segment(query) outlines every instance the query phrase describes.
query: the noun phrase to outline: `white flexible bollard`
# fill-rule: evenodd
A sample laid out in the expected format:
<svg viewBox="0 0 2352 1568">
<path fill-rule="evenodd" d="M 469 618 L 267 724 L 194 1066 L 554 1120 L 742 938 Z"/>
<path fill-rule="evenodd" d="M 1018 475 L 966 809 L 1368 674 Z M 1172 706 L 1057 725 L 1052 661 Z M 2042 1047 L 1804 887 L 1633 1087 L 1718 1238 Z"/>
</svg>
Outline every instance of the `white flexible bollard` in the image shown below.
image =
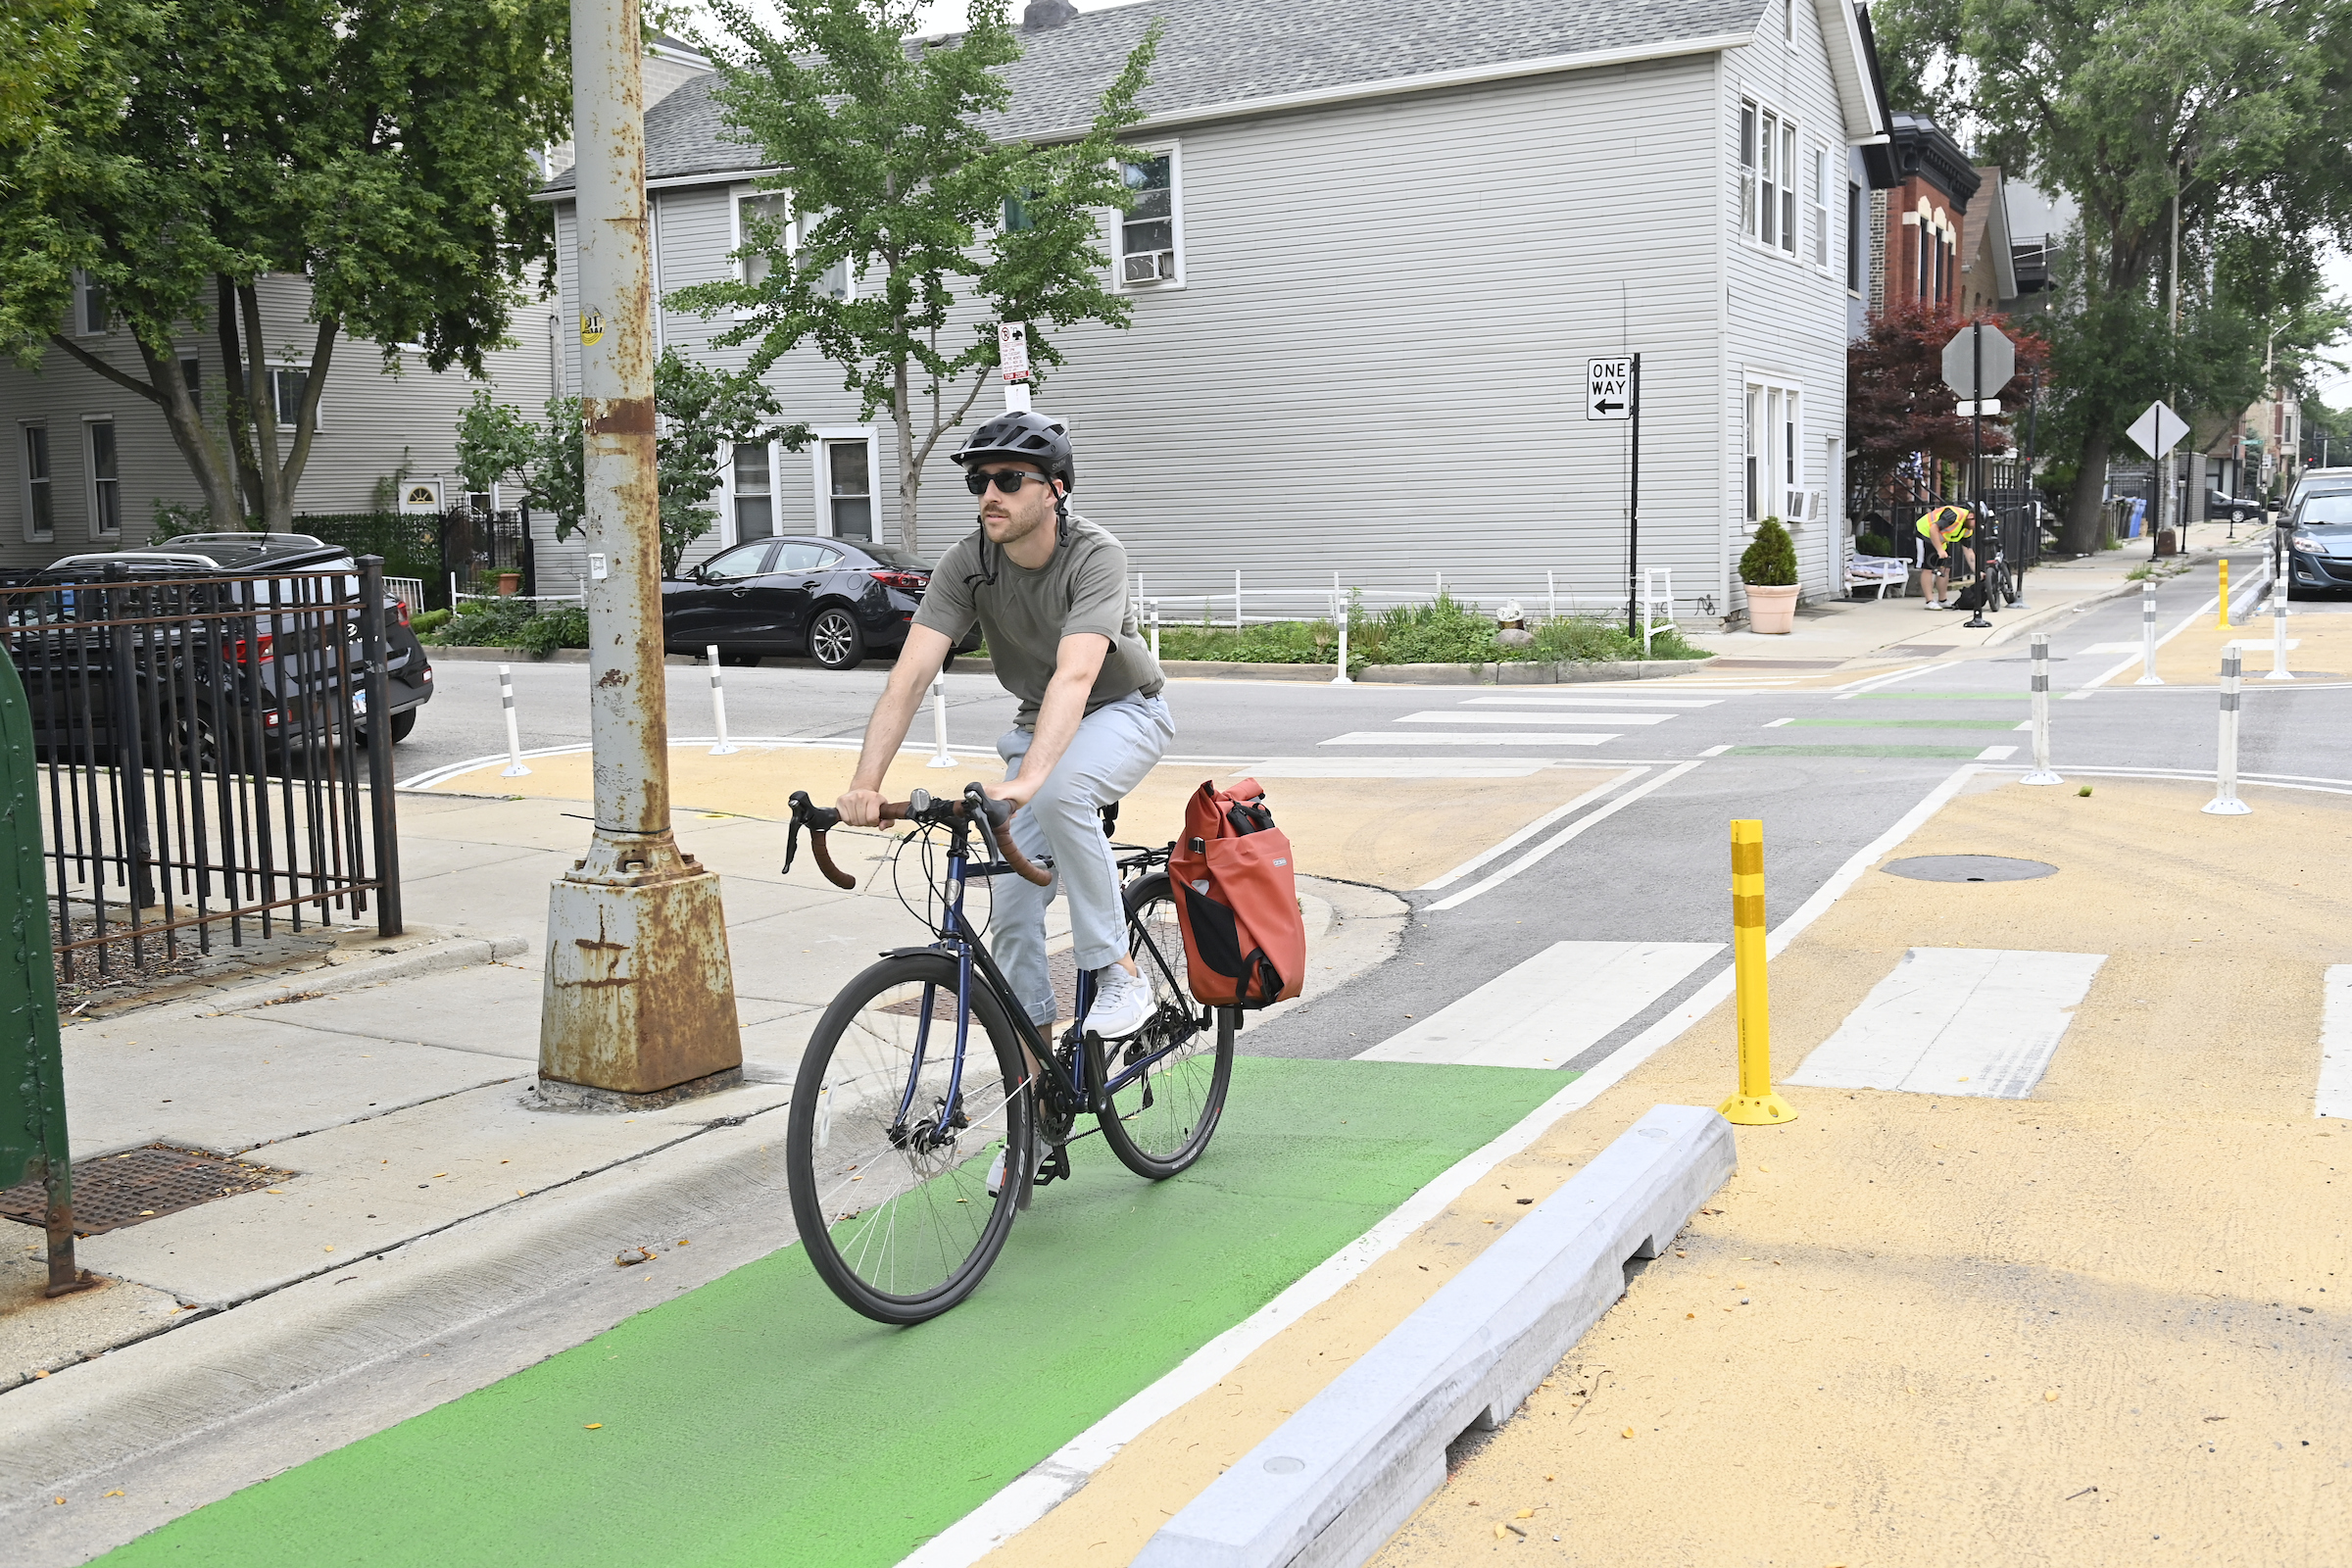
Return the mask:
<svg viewBox="0 0 2352 1568">
<path fill-rule="evenodd" d="M 2237 759 L 2241 683 L 2240 650 L 2233 646 L 2225 650 L 2222 670 L 2216 798 L 2201 808 L 2205 814 L 2250 815 L 2250 808 L 2237 798 Z"/>
<path fill-rule="evenodd" d="M 2057 785 L 2065 780 L 2050 767 L 2049 649 L 2048 633 L 2034 633 L 2032 638 L 2032 711 L 2034 767 L 2020 782 L 2029 785 Z"/>
<path fill-rule="evenodd" d="M 707 645 L 706 656 L 710 668 L 710 681 L 713 714 L 715 742 L 709 755 L 715 756 L 735 755 L 738 750 L 729 740 L 724 701 L 719 650 L 716 645 Z"/>
<path fill-rule="evenodd" d="M 1349 615 L 1347 601 L 1343 597 L 1339 602 L 1336 613 L 1338 640 L 1338 668 L 1330 684 L 1341 685 L 1354 684 L 1348 672 L 1348 641 Z"/>
<path fill-rule="evenodd" d="M 932 768 L 944 768 L 956 766 L 956 760 L 948 749 L 945 677 L 944 671 L 934 677 L 931 687 L 935 741 L 935 750 L 925 766 Z"/>
<path fill-rule="evenodd" d="M 2160 685 L 2165 683 L 2155 672 L 2154 665 L 2156 654 L 2156 589 L 2153 581 L 2145 581 L 2142 587 L 2142 657 L 2143 672 L 2134 685 Z"/>
<path fill-rule="evenodd" d="M 2264 678 L 2268 681 L 2292 681 L 2294 677 L 2287 665 L 2286 582 L 2274 570 L 2270 591 L 2270 609 L 2273 625 L 2273 668 Z"/>
<path fill-rule="evenodd" d="M 501 777 L 515 777 L 527 775 L 532 771 L 522 763 L 519 753 L 518 733 L 511 676 L 511 665 L 500 664 L 498 668 L 502 704 L 509 750 L 509 764 L 502 772 Z"/>
</svg>

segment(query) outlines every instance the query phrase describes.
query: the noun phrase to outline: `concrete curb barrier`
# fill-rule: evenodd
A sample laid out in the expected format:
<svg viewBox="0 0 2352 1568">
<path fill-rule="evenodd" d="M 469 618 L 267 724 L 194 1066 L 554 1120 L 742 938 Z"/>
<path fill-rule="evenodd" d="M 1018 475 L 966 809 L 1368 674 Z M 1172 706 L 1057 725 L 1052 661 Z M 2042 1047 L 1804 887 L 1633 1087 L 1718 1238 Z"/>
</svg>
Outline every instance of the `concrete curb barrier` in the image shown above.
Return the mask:
<svg viewBox="0 0 2352 1568">
<path fill-rule="evenodd" d="M 1676 661 L 1467 662 L 1362 666 L 1353 678 L 1359 683 L 1430 685 L 1552 684 L 1659 678 L 1691 672 L 1713 662 L 1713 658 Z M 1161 661 L 1161 669 L 1172 678 L 1229 678 L 1328 683 L 1336 672 L 1336 664 L 1283 664 L 1207 661 Z M 988 672 L 991 667 L 987 660 L 958 660 L 956 671 Z"/>
<path fill-rule="evenodd" d="M 543 656 L 521 647 L 496 647 L 424 644 L 428 662 L 475 662 L 516 663 L 588 663 L 589 652 L 584 649 L 559 649 Z M 693 655 L 667 654 L 662 661 L 666 665 L 689 666 L 697 664 L 700 661 Z"/>
<path fill-rule="evenodd" d="M 1732 1175 L 1738 1158 L 1730 1124 L 1710 1108 L 1657 1105 L 1160 1529 L 1135 1560 L 1135 1568 L 1350 1568 L 1367 1560 L 1446 1479 L 1446 1446 L 1470 1426 L 1498 1427 L 1624 1291 L 1626 1263 L 1658 1255 L 1692 1212 Z"/>
</svg>

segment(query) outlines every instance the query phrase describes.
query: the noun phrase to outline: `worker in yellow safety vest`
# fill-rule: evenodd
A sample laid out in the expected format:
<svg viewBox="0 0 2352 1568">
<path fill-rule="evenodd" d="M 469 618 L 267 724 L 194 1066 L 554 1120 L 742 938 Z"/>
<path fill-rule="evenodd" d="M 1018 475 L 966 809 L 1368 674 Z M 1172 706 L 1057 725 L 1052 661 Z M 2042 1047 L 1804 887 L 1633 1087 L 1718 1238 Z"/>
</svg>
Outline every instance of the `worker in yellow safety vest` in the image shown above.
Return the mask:
<svg viewBox="0 0 2352 1568">
<path fill-rule="evenodd" d="M 1969 507 L 1953 504 L 1935 507 L 1918 518 L 1915 525 L 1919 540 L 1919 564 L 1927 596 L 1925 608 L 1934 612 L 1958 608 L 1948 597 L 1951 589 L 1974 580 L 1973 550 L 1968 543 L 1973 534 L 1973 514 Z"/>
</svg>

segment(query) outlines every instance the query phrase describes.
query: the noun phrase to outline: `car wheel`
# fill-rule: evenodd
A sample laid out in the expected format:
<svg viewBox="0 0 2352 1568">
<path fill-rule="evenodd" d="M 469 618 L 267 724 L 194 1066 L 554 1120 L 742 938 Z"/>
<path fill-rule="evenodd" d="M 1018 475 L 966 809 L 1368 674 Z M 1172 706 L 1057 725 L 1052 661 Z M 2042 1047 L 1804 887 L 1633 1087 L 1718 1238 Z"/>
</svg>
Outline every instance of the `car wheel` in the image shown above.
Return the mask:
<svg viewBox="0 0 2352 1568">
<path fill-rule="evenodd" d="M 823 667 L 836 670 L 855 669 L 865 657 L 864 639 L 854 615 L 847 610 L 837 606 L 821 611 L 811 624 L 808 641 L 811 657 Z"/>
<path fill-rule="evenodd" d="M 393 742 L 397 744 L 407 739 L 414 729 L 417 718 L 417 710 L 412 709 L 393 715 L 389 725 L 389 733 Z"/>
<path fill-rule="evenodd" d="M 761 656 L 746 651 L 730 649 L 722 647 L 719 652 L 718 660 L 720 664 L 727 667 L 757 667 L 761 662 Z"/>
</svg>

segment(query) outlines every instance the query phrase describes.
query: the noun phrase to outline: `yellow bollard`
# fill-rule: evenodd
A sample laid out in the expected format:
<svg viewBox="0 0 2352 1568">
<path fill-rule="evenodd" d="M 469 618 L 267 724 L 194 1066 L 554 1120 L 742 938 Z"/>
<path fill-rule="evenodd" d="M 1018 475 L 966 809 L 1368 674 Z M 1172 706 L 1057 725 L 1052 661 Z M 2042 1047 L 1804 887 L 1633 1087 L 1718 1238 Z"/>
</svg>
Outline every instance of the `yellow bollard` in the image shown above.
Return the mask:
<svg viewBox="0 0 2352 1568">
<path fill-rule="evenodd" d="M 2230 605 L 2229 563 L 2226 557 L 2219 561 L 2219 607 L 2218 625 L 2220 629 L 2230 629 Z"/>
<path fill-rule="evenodd" d="M 1794 1120 L 1797 1114 L 1771 1087 L 1762 827 L 1760 820 L 1736 820 L 1731 823 L 1736 981 L 1739 1053 L 1737 1093 L 1719 1107 L 1719 1113 L 1737 1125 L 1778 1124 Z"/>
</svg>

